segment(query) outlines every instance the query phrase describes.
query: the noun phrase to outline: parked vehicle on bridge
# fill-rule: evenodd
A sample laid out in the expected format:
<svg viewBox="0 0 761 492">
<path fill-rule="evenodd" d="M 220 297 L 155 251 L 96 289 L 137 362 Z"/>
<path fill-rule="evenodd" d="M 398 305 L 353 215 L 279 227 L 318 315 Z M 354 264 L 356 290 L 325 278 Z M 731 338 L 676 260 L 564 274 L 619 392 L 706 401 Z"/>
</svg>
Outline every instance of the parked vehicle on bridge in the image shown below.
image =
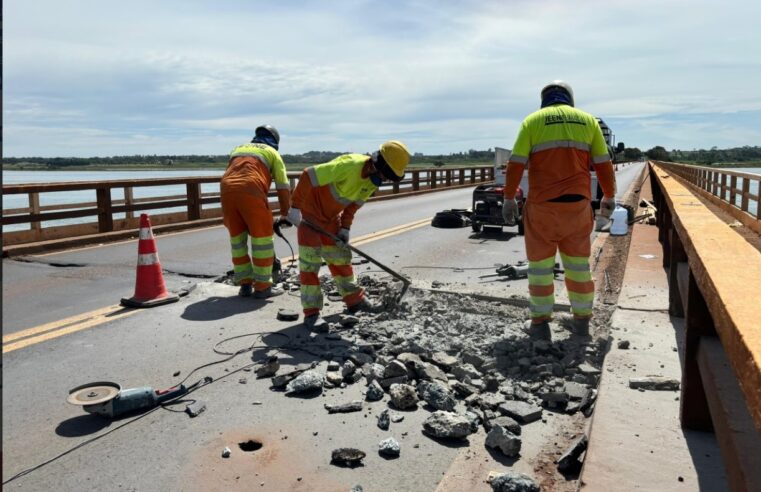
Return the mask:
<svg viewBox="0 0 761 492">
<path fill-rule="evenodd" d="M 505 164 L 509 159 L 511 153 L 509 150 L 497 147 L 495 151 L 495 184 L 478 185 L 473 193 L 473 197 L 471 221 L 471 227 L 474 232 L 480 232 L 485 228 L 502 230 L 505 225 L 502 215 L 502 206 L 506 176 Z M 523 236 L 524 232 L 522 212 L 525 201 L 523 189 L 519 186 L 516 197 L 519 208 L 519 219 L 516 224 L 518 234 Z M 523 180 L 527 182 L 527 176 Z"/>
</svg>

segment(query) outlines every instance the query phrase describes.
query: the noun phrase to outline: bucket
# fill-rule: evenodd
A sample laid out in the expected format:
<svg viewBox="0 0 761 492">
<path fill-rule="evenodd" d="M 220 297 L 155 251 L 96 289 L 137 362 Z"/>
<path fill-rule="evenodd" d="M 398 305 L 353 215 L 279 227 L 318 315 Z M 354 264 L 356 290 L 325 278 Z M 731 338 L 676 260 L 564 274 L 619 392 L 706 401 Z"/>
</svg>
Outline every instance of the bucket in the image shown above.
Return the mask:
<svg viewBox="0 0 761 492">
<path fill-rule="evenodd" d="M 628 211 L 624 208 L 617 205 L 612 214 L 611 218 L 610 235 L 617 236 L 626 235 L 628 232 Z"/>
</svg>

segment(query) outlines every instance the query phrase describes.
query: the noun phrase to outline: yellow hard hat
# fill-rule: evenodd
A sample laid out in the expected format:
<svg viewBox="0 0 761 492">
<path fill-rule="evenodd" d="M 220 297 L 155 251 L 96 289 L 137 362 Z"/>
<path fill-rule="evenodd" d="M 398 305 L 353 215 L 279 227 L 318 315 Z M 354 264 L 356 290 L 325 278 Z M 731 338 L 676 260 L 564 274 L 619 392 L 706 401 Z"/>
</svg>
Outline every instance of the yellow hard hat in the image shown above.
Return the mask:
<svg viewBox="0 0 761 492">
<path fill-rule="evenodd" d="M 399 181 L 403 178 L 405 171 L 410 159 L 410 153 L 406 146 L 401 141 L 392 140 L 384 143 L 380 146 L 379 152 L 387 166 L 379 165 L 379 170 L 386 178 L 395 181 Z"/>
</svg>

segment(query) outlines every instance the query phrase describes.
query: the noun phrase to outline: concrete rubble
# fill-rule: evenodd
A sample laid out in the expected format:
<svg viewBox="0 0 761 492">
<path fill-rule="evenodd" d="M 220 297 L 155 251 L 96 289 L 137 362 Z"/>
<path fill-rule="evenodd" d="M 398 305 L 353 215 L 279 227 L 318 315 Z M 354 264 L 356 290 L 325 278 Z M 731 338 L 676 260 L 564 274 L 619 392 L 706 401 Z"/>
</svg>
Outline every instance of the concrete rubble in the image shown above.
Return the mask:
<svg viewBox="0 0 761 492">
<path fill-rule="evenodd" d="M 433 438 L 463 440 L 483 427 L 487 433 L 486 445 L 509 457 L 520 456 L 522 426 L 545 418 L 545 411 L 590 416 L 594 406 L 602 359 L 610 343 L 607 338 L 592 342 L 591 338 L 573 335 L 568 331 L 550 341 L 532 341 L 522 329 L 528 311 L 523 307 L 466 296 L 420 290 L 410 290 L 399 305 L 393 299 L 400 285 L 367 277 L 360 277 L 360 283 L 377 303 L 379 299 L 386 309 L 374 314 L 339 315 L 325 334 L 296 335 L 283 351 L 293 350 L 312 354 L 327 362 L 302 365 L 273 377 L 272 386 L 276 389 L 287 385 L 286 392 L 291 393 L 356 384 L 365 384 L 365 399 L 368 404 L 382 400 L 389 394 L 389 407 L 401 410 L 430 412 L 421 429 L 422 433 Z M 494 490 L 532 490 L 533 480 L 506 476 Z M 609 319 L 611 308 L 598 308 L 590 332 L 596 332 Z M 361 400 L 339 405 L 325 405 L 330 413 L 364 409 Z M 388 431 L 392 418 L 387 408 L 377 416 L 377 427 Z M 323 288 L 332 291 L 332 279 L 323 275 Z"/>
<path fill-rule="evenodd" d="M 629 387 L 633 389 L 664 391 L 677 391 L 680 387 L 680 381 L 672 378 L 668 378 L 660 376 L 646 376 L 648 377 L 636 378 L 629 378 Z"/>
<path fill-rule="evenodd" d="M 505 474 L 498 475 L 491 481 L 491 485 L 493 492 L 540 492 L 540 487 L 536 484 L 532 478 L 526 475 L 518 473 L 507 473 Z"/>
<path fill-rule="evenodd" d="M 383 440 L 379 443 L 379 452 L 382 456 L 393 457 L 398 457 L 400 454 L 400 445 L 398 441 L 392 437 L 390 437 Z"/>
<path fill-rule="evenodd" d="M 354 467 L 359 466 L 366 455 L 366 453 L 356 448 L 339 448 L 333 450 L 331 454 L 331 463 L 339 466 Z"/>
</svg>

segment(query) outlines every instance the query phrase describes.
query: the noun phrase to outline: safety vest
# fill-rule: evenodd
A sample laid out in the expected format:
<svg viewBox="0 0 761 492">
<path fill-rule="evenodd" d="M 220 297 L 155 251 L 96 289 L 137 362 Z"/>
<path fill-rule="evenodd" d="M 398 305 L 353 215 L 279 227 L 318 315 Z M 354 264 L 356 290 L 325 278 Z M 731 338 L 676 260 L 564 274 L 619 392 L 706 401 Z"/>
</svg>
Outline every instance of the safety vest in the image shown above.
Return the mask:
<svg viewBox="0 0 761 492">
<path fill-rule="evenodd" d="M 303 172 L 293 196 L 293 206 L 302 210 L 304 214 L 324 224 L 332 222 L 341 215 L 341 225 L 348 228 L 351 224 L 354 214 L 377 189 L 370 179 L 362 177 L 362 170 L 369 157 L 362 154 L 344 154 L 327 163 L 317 165 L 307 168 Z"/>
<path fill-rule="evenodd" d="M 231 153 L 228 167 L 222 178 L 220 189 L 223 193 L 227 192 L 240 191 L 251 193 L 260 196 L 266 197 L 273 179 L 274 179 L 276 189 L 290 189 L 290 185 L 287 177 L 285 165 L 278 151 L 265 144 L 257 143 L 247 143 L 234 148 Z"/>
<path fill-rule="evenodd" d="M 544 202 L 564 195 L 575 194 L 591 199 L 591 188 L 590 164 L 599 165 L 610 163 L 607 146 L 596 118 L 588 113 L 567 105 L 559 104 L 541 109 L 527 116 L 521 126 L 513 148 L 509 163 L 527 166 L 529 183 L 528 202 Z"/>
</svg>

